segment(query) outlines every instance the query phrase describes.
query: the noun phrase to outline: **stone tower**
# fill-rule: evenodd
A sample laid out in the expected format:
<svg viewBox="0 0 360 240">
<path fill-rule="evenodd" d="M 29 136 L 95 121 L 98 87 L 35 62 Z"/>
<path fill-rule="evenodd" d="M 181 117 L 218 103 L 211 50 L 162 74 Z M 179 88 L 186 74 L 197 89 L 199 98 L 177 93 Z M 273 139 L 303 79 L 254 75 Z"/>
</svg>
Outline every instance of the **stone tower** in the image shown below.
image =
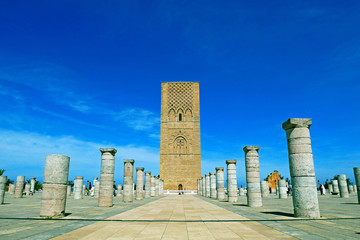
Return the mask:
<svg viewBox="0 0 360 240">
<path fill-rule="evenodd" d="M 160 176 L 164 181 L 164 190 L 196 190 L 197 186 L 197 181 L 201 176 L 201 161 L 200 138 L 200 117 L 199 94 L 199 82 L 164 82 L 162 85 L 161 108 L 161 128 L 160 151 Z"/>
</svg>

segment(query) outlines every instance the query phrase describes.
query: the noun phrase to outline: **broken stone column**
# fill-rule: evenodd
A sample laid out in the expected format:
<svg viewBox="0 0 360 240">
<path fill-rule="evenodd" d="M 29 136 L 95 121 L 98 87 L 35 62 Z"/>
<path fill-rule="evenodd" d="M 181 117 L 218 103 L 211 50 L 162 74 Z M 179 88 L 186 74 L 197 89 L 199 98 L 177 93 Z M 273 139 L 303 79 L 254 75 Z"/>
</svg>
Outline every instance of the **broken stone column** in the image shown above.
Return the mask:
<svg viewBox="0 0 360 240">
<path fill-rule="evenodd" d="M 123 189 L 124 187 L 123 194 L 123 201 L 126 202 L 133 202 L 133 197 L 134 199 L 133 192 L 133 183 L 134 185 L 133 174 L 134 171 L 133 167 L 135 160 L 131 159 L 124 159 L 124 183 Z"/>
<path fill-rule="evenodd" d="M 81 199 L 83 198 L 82 193 L 83 187 L 82 189 L 83 183 L 83 177 L 81 176 L 76 176 L 74 182 L 74 199 Z"/>
<path fill-rule="evenodd" d="M 151 197 L 155 197 L 155 186 L 156 188 L 155 176 L 152 175 L 151 178 L 151 182 L 150 195 Z"/>
<path fill-rule="evenodd" d="M 70 157 L 62 155 L 47 155 L 45 161 L 42 196 L 41 205 L 40 216 L 44 217 L 65 216 L 66 199 L 67 185 L 68 180 L 69 170 Z"/>
<path fill-rule="evenodd" d="M 15 195 L 15 189 L 16 185 L 14 184 L 9 184 L 9 194 L 13 195 L 14 193 Z"/>
<path fill-rule="evenodd" d="M 114 181 L 115 159 L 115 155 L 117 151 L 115 148 L 100 148 L 101 156 L 101 164 L 100 179 L 100 183 L 98 201 L 98 206 L 101 207 L 112 207 L 113 205 L 113 189 Z"/>
<path fill-rule="evenodd" d="M 226 200 L 225 196 L 224 183 L 224 168 L 222 167 L 217 167 L 216 170 L 216 187 L 217 199 L 220 201 L 224 201 Z"/>
<path fill-rule="evenodd" d="M 340 193 L 340 198 L 349 198 L 349 194 L 346 180 L 346 175 L 344 174 L 340 174 L 342 175 L 338 175 L 338 181 Z"/>
<path fill-rule="evenodd" d="M 86 194 L 86 185 L 83 185 L 82 188 L 82 196 L 84 197 Z"/>
<path fill-rule="evenodd" d="M 320 213 L 318 199 L 316 180 L 315 175 L 314 164 L 311 146 L 310 132 L 309 129 L 312 124 L 312 119 L 308 118 L 291 118 L 282 124 L 283 129 L 286 130 L 288 148 L 290 172 L 292 185 L 294 213 L 294 217 L 315 218 L 320 217 Z"/>
<path fill-rule="evenodd" d="M 155 177 L 155 196 L 159 196 L 159 177 Z"/>
<path fill-rule="evenodd" d="M 144 177 L 144 169 L 143 167 L 139 167 L 137 168 L 136 169 L 136 200 L 141 200 L 143 199 L 143 195 Z"/>
<path fill-rule="evenodd" d="M 30 183 L 30 191 L 32 194 L 35 193 L 35 188 L 36 178 L 32 177 L 34 178 L 31 178 Z"/>
<path fill-rule="evenodd" d="M 15 187 L 15 198 L 22 198 L 24 186 L 25 178 L 25 176 L 17 176 L 17 179 Z"/>
<path fill-rule="evenodd" d="M 71 185 L 67 185 L 67 197 L 71 196 Z"/>
<path fill-rule="evenodd" d="M 286 181 L 284 180 L 279 180 L 278 185 L 279 183 L 279 199 L 287 199 L 287 192 Z"/>
<path fill-rule="evenodd" d="M 209 174 L 205 174 L 205 187 L 206 187 L 205 191 L 205 195 L 206 197 L 210 197 L 210 176 Z"/>
<path fill-rule="evenodd" d="M 334 191 L 333 190 L 332 183 L 329 183 L 328 186 L 328 190 L 330 194 Z"/>
<path fill-rule="evenodd" d="M 236 202 L 238 201 L 237 188 L 237 183 L 236 168 L 236 164 L 237 160 L 226 160 L 227 168 L 227 183 L 228 201 L 231 202 Z"/>
<path fill-rule="evenodd" d="M 27 196 L 31 195 L 30 194 L 30 189 L 31 185 L 28 183 L 25 184 L 24 192 L 26 195 Z"/>
<path fill-rule="evenodd" d="M 331 180 L 333 189 L 333 193 L 338 194 L 339 194 L 339 190 L 338 181 L 339 180 L 333 179 Z"/>
<path fill-rule="evenodd" d="M 7 176 L 0 176 L 0 204 L 3 204 L 4 203 L 5 191 L 7 179 Z"/>
<path fill-rule="evenodd" d="M 353 168 L 354 172 L 356 186 L 355 184 L 356 188 L 355 192 L 356 191 L 357 192 L 358 200 L 359 205 L 360 203 L 360 167 L 355 167 Z"/>
<path fill-rule="evenodd" d="M 149 198 L 151 195 L 151 173 L 150 171 L 146 171 L 145 174 L 145 198 Z"/>
<path fill-rule="evenodd" d="M 353 185 L 349 185 L 348 188 L 349 195 L 350 194 L 354 193 L 353 192 Z"/>
<path fill-rule="evenodd" d="M 122 185 L 120 184 L 118 184 L 117 187 L 116 197 L 121 197 L 122 195 Z"/>
<path fill-rule="evenodd" d="M 210 197 L 214 199 L 216 199 L 216 181 L 215 172 L 211 172 L 209 173 L 210 175 Z"/>
<path fill-rule="evenodd" d="M 202 196 L 204 196 L 205 198 L 206 194 L 206 185 L 205 176 L 202 176 Z"/>
<path fill-rule="evenodd" d="M 99 197 L 100 183 L 99 181 L 96 181 L 94 187 L 94 197 L 97 198 Z"/>
<path fill-rule="evenodd" d="M 245 194 L 245 189 L 241 187 L 240 189 L 239 187 L 239 196 L 244 196 Z"/>
<path fill-rule="evenodd" d="M 261 194 L 263 198 L 267 198 L 269 195 L 269 186 L 267 181 L 262 181 L 260 182 L 261 190 Z"/>
<path fill-rule="evenodd" d="M 259 146 L 245 146 L 243 149 L 245 153 L 245 165 L 246 171 L 247 193 L 247 198 L 248 206 L 251 207 L 260 207 L 262 206 L 262 202 L 260 186 L 259 160 L 259 157 L 258 152 L 260 148 Z"/>
</svg>

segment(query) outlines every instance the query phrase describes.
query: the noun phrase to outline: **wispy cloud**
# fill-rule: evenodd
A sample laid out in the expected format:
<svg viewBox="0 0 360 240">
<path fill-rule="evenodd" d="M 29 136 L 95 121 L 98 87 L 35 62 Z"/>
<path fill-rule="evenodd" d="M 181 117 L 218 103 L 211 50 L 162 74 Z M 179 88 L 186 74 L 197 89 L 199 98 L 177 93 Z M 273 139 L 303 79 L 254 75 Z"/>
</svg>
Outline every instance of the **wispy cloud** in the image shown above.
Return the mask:
<svg viewBox="0 0 360 240">
<path fill-rule="evenodd" d="M 109 112 L 109 115 L 111 115 L 115 121 L 119 121 L 123 122 L 129 127 L 136 130 L 150 130 L 154 129 L 154 127 L 159 125 L 160 121 L 159 117 L 155 116 L 155 113 L 152 112 L 141 108 L 127 108 L 123 110 L 118 112 Z"/>
<path fill-rule="evenodd" d="M 0 95 L 13 98 L 15 100 L 20 101 L 24 100 L 23 96 L 17 91 L 13 89 L 0 84 Z"/>
</svg>

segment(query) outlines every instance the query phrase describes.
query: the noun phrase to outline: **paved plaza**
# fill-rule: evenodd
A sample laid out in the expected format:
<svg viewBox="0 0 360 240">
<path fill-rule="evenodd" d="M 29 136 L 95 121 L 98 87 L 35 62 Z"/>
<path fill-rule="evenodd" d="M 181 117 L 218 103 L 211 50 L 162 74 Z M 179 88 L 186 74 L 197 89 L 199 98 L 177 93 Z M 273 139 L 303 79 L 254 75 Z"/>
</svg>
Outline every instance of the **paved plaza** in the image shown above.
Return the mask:
<svg viewBox="0 0 360 240">
<path fill-rule="evenodd" d="M 97 207 L 97 199 L 89 197 L 79 200 L 75 200 L 71 197 L 67 200 L 66 217 L 55 219 L 39 218 L 41 194 L 37 193 L 33 196 L 17 199 L 10 195 L 6 195 L 5 204 L 0 206 L 0 239 L 144 239 L 296 239 L 360 239 L 360 208 L 354 193 L 347 199 L 342 199 L 336 196 L 319 196 L 320 203 L 321 219 L 311 220 L 293 218 L 292 198 L 280 199 L 273 195 L 263 200 L 264 207 L 252 208 L 246 206 L 246 196 L 240 196 L 238 202 L 234 203 L 223 202 L 194 195 L 171 195 L 147 199 L 130 203 L 123 203 L 120 198 L 114 198 L 114 206 L 110 208 L 103 208 Z"/>
</svg>

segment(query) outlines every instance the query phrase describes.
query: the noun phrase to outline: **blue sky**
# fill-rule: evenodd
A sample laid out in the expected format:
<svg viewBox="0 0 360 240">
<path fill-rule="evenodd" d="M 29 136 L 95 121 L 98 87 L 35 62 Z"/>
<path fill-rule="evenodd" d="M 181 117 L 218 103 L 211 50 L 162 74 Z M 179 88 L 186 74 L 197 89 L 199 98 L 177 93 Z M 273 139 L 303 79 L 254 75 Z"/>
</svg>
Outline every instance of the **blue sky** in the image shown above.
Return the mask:
<svg viewBox="0 0 360 240">
<path fill-rule="evenodd" d="M 200 81 L 202 174 L 214 171 L 214 167 L 225 166 L 225 159 L 237 159 L 238 185 L 245 185 L 244 145 L 260 145 L 260 173 L 262 179 L 275 169 L 283 176 L 289 177 L 286 136 L 280 125 L 290 117 L 308 117 L 313 119 L 311 133 L 316 175 L 321 181 L 339 174 L 345 174 L 354 182 L 353 167 L 360 166 L 359 125 L 360 81 L 360 3 L 356 1 L 336 2 L 288 1 L 100 1 L 3 1 L 0 14 L 0 168 L 6 169 L 6 175 L 15 181 L 17 175 L 42 179 L 45 154 L 62 154 L 70 156 L 70 179 L 82 175 L 88 180 L 100 175 L 100 147 L 117 147 L 115 180 L 122 184 L 123 159 L 130 158 L 135 159 L 135 167 L 143 167 L 155 174 L 159 174 L 159 146 L 161 81 Z"/>
</svg>

